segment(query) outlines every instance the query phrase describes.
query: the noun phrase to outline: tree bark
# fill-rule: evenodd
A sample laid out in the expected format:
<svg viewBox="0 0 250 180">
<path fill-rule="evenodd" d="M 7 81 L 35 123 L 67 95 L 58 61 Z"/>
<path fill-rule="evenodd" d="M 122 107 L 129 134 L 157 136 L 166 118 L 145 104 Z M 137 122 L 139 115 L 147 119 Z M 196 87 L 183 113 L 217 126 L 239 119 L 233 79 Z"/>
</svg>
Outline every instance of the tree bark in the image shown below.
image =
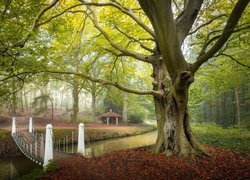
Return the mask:
<svg viewBox="0 0 250 180">
<path fill-rule="evenodd" d="M 188 71 L 183 71 L 178 78 L 177 77 L 174 83 L 169 76 L 168 72 L 163 61 L 156 61 L 153 66 L 154 71 L 152 75 L 154 79 L 153 86 L 154 90 L 162 91 L 164 95 L 162 98 L 154 97 L 155 108 L 158 128 L 158 134 L 154 150 L 155 153 L 163 152 L 167 155 L 186 156 L 202 152 L 196 143 L 194 139 L 191 131 L 187 109 L 188 92 L 189 86 L 193 81 L 193 75 Z"/>
<path fill-rule="evenodd" d="M 177 27 L 173 15 L 171 1 L 169 0 L 138 0 L 141 6 L 151 23 L 155 33 L 156 46 L 158 51 L 155 55 L 161 59 L 153 62 L 153 76 L 154 80 L 153 85 L 154 90 L 161 93 L 162 97 L 154 96 L 155 107 L 158 129 L 158 135 L 154 149 L 154 153 L 163 152 L 168 155 L 185 156 L 202 152 L 194 140 L 189 123 L 189 119 L 187 110 L 188 94 L 190 84 L 194 81 L 194 71 L 191 72 L 191 66 L 185 59 L 181 49 L 181 43 L 185 38 L 193 24 L 202 3 L 202 1 L 186 1 L 185 11 L 179 20 Z M 194 8 L 193 8 L 192 4 L 196 4 Z"/>
</svg>

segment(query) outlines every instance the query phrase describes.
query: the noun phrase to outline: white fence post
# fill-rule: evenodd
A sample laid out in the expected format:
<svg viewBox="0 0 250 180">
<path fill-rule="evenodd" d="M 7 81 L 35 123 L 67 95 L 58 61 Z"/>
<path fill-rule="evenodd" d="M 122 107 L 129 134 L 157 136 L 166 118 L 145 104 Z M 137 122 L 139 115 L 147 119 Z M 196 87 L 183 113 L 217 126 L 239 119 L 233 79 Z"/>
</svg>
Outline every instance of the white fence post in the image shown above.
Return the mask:
<svg viewBox="0 0 250 180">
<path fill-rule="evenodd" d="M 30 118 L 29 121 L 29 133 L 32 133 L 33 124 L 32 126 L 33 122 L 32 124 L 32 118 Z"/>
<path fill-rule="evenodd" d="M 12 133 L 11 131 L 12 137 L 15 132 L 16 134 L 16 121 L 15 117 L 13 117 L 12 122 Z"/>
<path fill-rule="evenodd" d="M 48 161 L 53 159 L 53 148 L 52 133 L 53 133 L 52 130 L 52 125 L 50 124 L 49 123 L 46 127 L 46 131 L 45 146 L 44 162 L 43 166 L 46 166 L 48 163 Z"/>
<path fill-rule="evenodd" d="M 82 123 L 79 124 L 78 137 L 78 145 L 77 152 L 81 154 L 85 155 L 85 146 L 84 131 L 84 124 Z"/>
</svg>

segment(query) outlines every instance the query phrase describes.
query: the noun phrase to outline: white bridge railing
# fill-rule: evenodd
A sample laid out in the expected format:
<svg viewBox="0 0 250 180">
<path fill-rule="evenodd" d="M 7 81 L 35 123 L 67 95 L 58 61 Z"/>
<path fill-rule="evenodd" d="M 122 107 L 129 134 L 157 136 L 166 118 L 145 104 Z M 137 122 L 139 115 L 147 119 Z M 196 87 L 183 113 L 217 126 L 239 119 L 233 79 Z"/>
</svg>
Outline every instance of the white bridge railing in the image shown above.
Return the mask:
<svg viewBox="0 0 250 180">
<path fill-rule="evenodd" d="M 53 160 L 54 156 L 54 155 L 59 156 L 61 155 L 57 153 L 60 151 L 60 141 L 59 139 L 59 146 L 58 145 L 58 143 L 53 142 L 53 128 L 51 124 L 47 124 L 46 128 L 45 137 L 44 139 L 44 133 L 38 133 L 35 129 L 33 125 L 32 118 L 29 119 L 29 127 L 28 131 L 17 131 L 16 126 L 16 119 L 17 118 L 13 117 L 12 124 L 12 131 L 11 133 L 17 145 L 24 155 L 25 155 L 32 160 L 41 165 L 46 166 L 50 160 Z M 77 153 L 81 153 L 79 154 L 85 155 L 85 151 L 84 130 L 84 124 L 80 122 L 78 129 L 78 140 Z M 73 152 L 73 136 L 72 138 L 72 154 Z M 58 147 L 56 150 L 52 147 Z M 62 158 L 65 157 L 64 155 Z M 54 144 L 55 146 L 52 145 Z"/>
</svg>

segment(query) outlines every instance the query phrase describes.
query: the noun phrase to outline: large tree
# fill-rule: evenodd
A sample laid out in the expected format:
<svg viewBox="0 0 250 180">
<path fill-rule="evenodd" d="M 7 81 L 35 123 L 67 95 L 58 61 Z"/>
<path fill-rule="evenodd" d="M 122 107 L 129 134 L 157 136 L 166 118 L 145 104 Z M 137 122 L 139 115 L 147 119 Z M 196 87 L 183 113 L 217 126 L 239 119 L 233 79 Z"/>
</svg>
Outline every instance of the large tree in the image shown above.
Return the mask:
<svg viewBox="0 0 250 180">
<path fill-rule="evenodd" d="M 109 83 L 112 85 L 129 92 L 140 94 L 152 94 L 154 98 L 158 129 L 158 135 L 154 150 L 156 152 L 164 152 L 168 155 L 172 154 L 180 156 L 183 156 L 199 152 L 202 152 L 194 140 L 191 131 L 189 123 L 190 123 L 187 108 L 189 86 L 194 80 L 194 76 L 197 70 L 220 50 L 230 37 L 232 33 L 237 32 L 236 26 L 249 2 L 249 0 L 239 0 L 233 4 L 234 6 L 227 19 L 220 20 L 224 16 L 218 12 L 203 24 L 201 20 L 203 17 L 198 15 L 203 3 L 203 0 L 189 0 L 181 1 L 159 0 L 138 0 L 141 7 L 151 22 L 152 30 L 149 25 L 142 22 L 141 17 L 136 16 L 136 9 L 125 7 L 125 2 L 123 1 L 120 3 L 115 0 L 103 3 L 80 1 L 87 6 L 87 10 L 91 13 L 86 13 L 91 19 L 94 25 L 102 34 L 114 49 L 121 53 L 113 52 L 119 56 L 130 56 L 140 61 L 152 64 L 153 68 L 152 78 L 154 78 L 153 85 L 153 90 L 147 92 L 143 91 L 135 91 L 122 86 L 117 83 Z M 155 47 L 153 50 L 145 46 L 138 40 L 141 46 L 148 51 L 152 51 L 151 55 L 146 55 L 129 50 L 118 44 L 106 31 L 100 24 L 95 10 L 90 6 L 110 6 L 122 12 L 134 20 L 134 22 L 148 33 L 155 42 Z M 185 58 L 181 47 L 184 41 L 189 34 L 196 20 L 198 25 L 193 29 L 193 34 L 204 26 L 218 19 L 225 24 L 215 34 L 211 34 L 203 45 L 199 54 L 193 61 L 195 63 L 189 63 Z M 116 28 L 120 32 L 124 34 L 131 39 L 131 37 L 123 32 Z"/>
<path fill-rule="evenodd" d="M 249 0 L 227 1 L 206 1 L 204 4 L 202 0 L 157 0 L 119 1 L 115 0 L 107 1 L 88 1 L 80 0 L 78 4 L 71 5 L 72 2 L 62 4 L 48 16 L 41 18 L 43 14 L 58 3 L 58 0 L 54 0 L 50 5 L 39 13 L 34 20 L 34 24 L 30 30 L 51 22 L 56 18 L 64 14 L 75 14 L 82 13 L 92 21 L 95 28 L 99 31 L 96 37 L 102 39 L 102 42 L 108 42 L 101 48 L 118 57 L 131 57 L 138 61 L 138 68 L 143 62 L 152 65 L 153 90 L 139 90 L 124 86 L 118 82 L 98 79 L 80 72 L 66 71 L 46 70 L 46 72 L 56 73 L 73 74 L 92 81 L 106 85 L 111 85 L 127 92 L 143 95 L 152 95 L 154 99 L 155 108 L 158 127 L 158 134 L 154 150 L 155 153 L 162 152 L 171 155 L 184 156 L 201 152 L 193 138 L 189 124 L 190 122 L 187 110 L 189 87 L 194 80 L 195 72 L 206 62 L 213 57 L 221 50 L 232 34 L 249 27 L 249 24 L 241 24 L 237 25 L 244 11 L 247 7 Z M 217 21 L 218 29 L 207 31 L 206 38 L 200 49 L 200 53 L 192 59 L 192 63 L 188 62 L 184 54 L 184 50 L 188 48 L 184 42 L 190 34 L 196 34 L 204 28 Z M 215 7 L 223 2 L 231 12 L 225 12 L 215 9 L 222 5 Z M 33 33 L 27 35 L 27 40 L 32 34 Z M 138 29 L 140 33 L 135 33 Z M 210 15 L 205 12 L 211 12 Z"/>
</svg>

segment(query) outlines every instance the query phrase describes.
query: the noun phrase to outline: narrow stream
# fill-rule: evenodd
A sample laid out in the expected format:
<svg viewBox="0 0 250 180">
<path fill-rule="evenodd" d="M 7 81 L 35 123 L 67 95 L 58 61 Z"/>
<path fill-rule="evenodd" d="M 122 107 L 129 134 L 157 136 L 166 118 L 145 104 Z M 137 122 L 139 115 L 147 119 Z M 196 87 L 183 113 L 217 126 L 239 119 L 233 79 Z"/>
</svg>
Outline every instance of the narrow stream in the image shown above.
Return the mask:
<svg viewBox="0 0 250 180">
<path fill-rule="evenodd" d="M 97 157 L 111 152 L 116 151 L 138 147 L 140 147 L 154 144 L 156 139 L 157 134 L 157 130 L 153 132 L 145 133 L 145 134 L 128 137 L 112 139 L 110 140 L 105 140 L 91 143 L 86 145 L 85 150 L 86 148 L 86 157 Z M 27 173 L 31 170 L 37 167 L 42 167 L 35 163 L 24 156 L 20 156 L 22 157 L 13 157 L 6 159 L 0 159 L 0 180 L 11 179 L 18 177 Z M 77 146 L 75 145 L 72 147 L 70 144 L 67 148 L 64 148 L 67 152 L 71 153 L 72 152 L 76 153 Z"/>
<path fill-rule="evenodd" d="M 0 178 L 1 180 L 5 180 L 12 179 L 18 177 L 27 173 L 31 170 L 38 167 L 42 167 L 37 164 L 24 156 L 19 156 L 17 157 L 11 157 L 7 159 L 0 159 Z"/>
<path fill-rule="evenodd" d="M 109 140 L 105 140 L 97 142 L 92 143 L 88 145 L 87 143 L 86 147 L 86 156 L 89 157 L 97 157 L 111 152 L 116 151 L 127 149 L 131 149 L 132 148 L 145 146 L 154 144 L 156 140 L 157 132 L 158 131 L 153 131 L 155 132 L 150 132 L 145 134 L 128 137 L 122 138 L 113 139 Z"/>
</svg>

